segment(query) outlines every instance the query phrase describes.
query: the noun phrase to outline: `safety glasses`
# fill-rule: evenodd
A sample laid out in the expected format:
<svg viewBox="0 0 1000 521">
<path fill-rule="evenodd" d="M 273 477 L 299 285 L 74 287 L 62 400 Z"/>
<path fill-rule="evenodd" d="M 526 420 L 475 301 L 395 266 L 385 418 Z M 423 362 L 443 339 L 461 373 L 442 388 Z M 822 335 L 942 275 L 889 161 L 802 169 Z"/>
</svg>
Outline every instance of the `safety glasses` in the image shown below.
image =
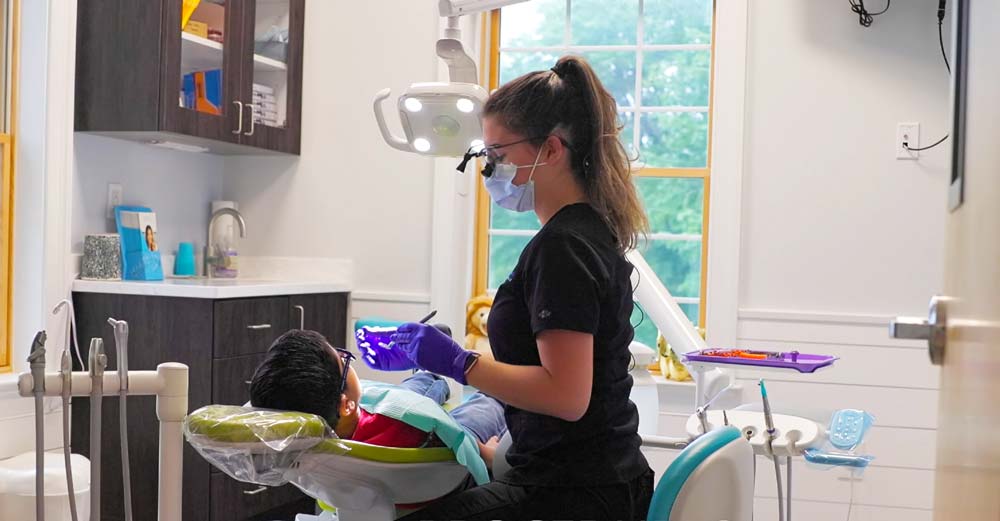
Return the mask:
<svg viewBox="0 0 1000 521">
<path fill-rule="evenodd" d="M 341 358 L 343 365 L 340 388 L 337 397 L 341 396 L 345 393 L 349 370 L 350 362 L 356 358 L 351 352 L 341 348 L 333 348 Z"/>
<path fill-rule="evenodd" d="M 492 176 L 496 165 L 505 158 L 505 154 L 500 154 L 498 151 L 504 148 L 509 147 L 514 145 L 547 137 L 548 136 L 539 136 L 526 138 L 509 143 L 486 146 L 479 145 L 470 147 L 465 154 L 461 163 L 457 168 L 460 172 L 464 172 L 467 164 L 471 159 L 479 157 L 485 157 L 485 164 L 481 172 L 481 175 L 488 178 Z M 569 143 L 564 139 L 560 137 L 560 141 L 568 148 L 570 147 Z"/>
</svg>

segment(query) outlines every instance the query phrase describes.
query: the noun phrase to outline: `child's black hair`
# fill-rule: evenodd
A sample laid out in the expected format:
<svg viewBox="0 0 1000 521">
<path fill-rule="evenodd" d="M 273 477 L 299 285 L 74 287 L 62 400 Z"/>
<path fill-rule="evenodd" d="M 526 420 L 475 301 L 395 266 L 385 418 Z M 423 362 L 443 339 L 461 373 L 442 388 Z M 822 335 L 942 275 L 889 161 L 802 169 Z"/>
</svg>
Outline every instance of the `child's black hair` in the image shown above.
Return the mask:
<svg viewBox="0 0 1000 521">
<path fill-rule="evenodd" d="M 339 417 L 340 396 L 337 396 L 343 376 L 340 367 L 330 352 L 327 340 L 318 332 L 307 330 L 290 330 L 273 342 L 260 366 L 255 370 L 250 387 L 251 405 L 255 407 L 303 412 L 317 415 L 325 419 L 331 427 L 335 426 Z"/>
</svg>

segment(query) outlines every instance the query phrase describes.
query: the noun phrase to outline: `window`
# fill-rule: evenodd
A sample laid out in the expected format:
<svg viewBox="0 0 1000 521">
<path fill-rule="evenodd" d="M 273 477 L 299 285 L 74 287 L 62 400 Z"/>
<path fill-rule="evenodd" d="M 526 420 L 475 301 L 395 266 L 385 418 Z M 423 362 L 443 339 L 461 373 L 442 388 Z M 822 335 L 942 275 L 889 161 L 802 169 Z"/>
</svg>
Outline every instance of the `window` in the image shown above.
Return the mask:
<svg viewBox="0 0 1000 521">
<path fill-rule="evenodd" d="M 702 260 L 707 258 L 708 205 L 710 181 L 710 150 L 713 0 L 535 0 L 503 8 L 491 15 L 491 49 L 489 85 L 492 89 L 526 72 L 548 69 L 563 54 L 578 54 L 588 60 L 617 101 L 623 129 L 619 138 L 635 159 L 635 182 L 648 214 L 652 233 L 640 250 L 695 325 L 704 324 L 706 275 Z M 515 266 L 520 252 L 540 226 L 534 214 L 518 214 L 497 207 L 480 187 L 477 202 L 475 293 L 495 289 Z M 653 346 L 657 328 L 637 310 L 633 316 L 637 340 Z"/>
<path fill-rule="evenodd" d="M 11 371 L 12 365 L 10 343 L 12 308 L 12 274 L 13 196 L 13 139 L 10 132 L 13 127 L 12 118 L 14 75 L 16 71 L 16 61 L 13 57 L 16 49 L 16 38 L 17 0 L 2 0 L 0 4 L 0 71 L 0 154 L 0 223 L 0 373 Z"/>
</svg>

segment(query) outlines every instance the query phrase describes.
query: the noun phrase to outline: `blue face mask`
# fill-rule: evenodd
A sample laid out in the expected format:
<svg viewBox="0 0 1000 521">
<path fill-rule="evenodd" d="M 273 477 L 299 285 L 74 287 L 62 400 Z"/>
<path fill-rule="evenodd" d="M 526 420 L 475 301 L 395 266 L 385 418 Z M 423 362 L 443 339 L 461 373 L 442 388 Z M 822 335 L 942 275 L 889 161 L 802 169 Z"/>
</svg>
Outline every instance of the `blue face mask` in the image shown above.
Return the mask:
<svg viewBox="0 0 1000 521">
<path fill-rule="evenodd" d="M 492 175 L 484 179 L 484 185 L 494 202 L 502 208 L 517 212 L 525 212 L 534 210 L 534 190 L 533 175 L 536 167 L 545 165 L 547 163 L 538 163 L 541 151 L 541 147 L 533 164 L 520 166 L 509 163 L 498 163 L 494 166 Z M 513 180 L 519 168 L 532 168 L 527 182 L 521 185 L 514 185 Z"/>
</svg>

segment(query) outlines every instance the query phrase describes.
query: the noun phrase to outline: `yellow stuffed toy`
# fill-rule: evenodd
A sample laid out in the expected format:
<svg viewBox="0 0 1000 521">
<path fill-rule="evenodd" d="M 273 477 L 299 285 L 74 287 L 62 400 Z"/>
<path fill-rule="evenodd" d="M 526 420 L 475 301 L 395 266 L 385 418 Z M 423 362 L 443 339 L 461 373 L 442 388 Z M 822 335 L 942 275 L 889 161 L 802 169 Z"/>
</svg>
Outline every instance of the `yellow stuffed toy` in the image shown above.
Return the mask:
<svg viewBox="0 0 1000 521">
<path fill-rule="evenodd" d="M 472 298 L 468 301 L 466 311 L 466 333 L 464 345 L 465 349 L 472 350 L 492 358 L 492 352 L 488 337 L 487 324 L 489 314 L 493 300 L 488 294 L 483 294 Z"/>
<path fill-rule="evenodd" d="M 658 333 L 657 340 L 657 346 L 659 354 L 659 370 L 665 378 L 675 381 L 689 381 L 693 379 L 681 361 L 679 356 L 670 346 L 666 341 L 662 333 Z"/>
</svg>

